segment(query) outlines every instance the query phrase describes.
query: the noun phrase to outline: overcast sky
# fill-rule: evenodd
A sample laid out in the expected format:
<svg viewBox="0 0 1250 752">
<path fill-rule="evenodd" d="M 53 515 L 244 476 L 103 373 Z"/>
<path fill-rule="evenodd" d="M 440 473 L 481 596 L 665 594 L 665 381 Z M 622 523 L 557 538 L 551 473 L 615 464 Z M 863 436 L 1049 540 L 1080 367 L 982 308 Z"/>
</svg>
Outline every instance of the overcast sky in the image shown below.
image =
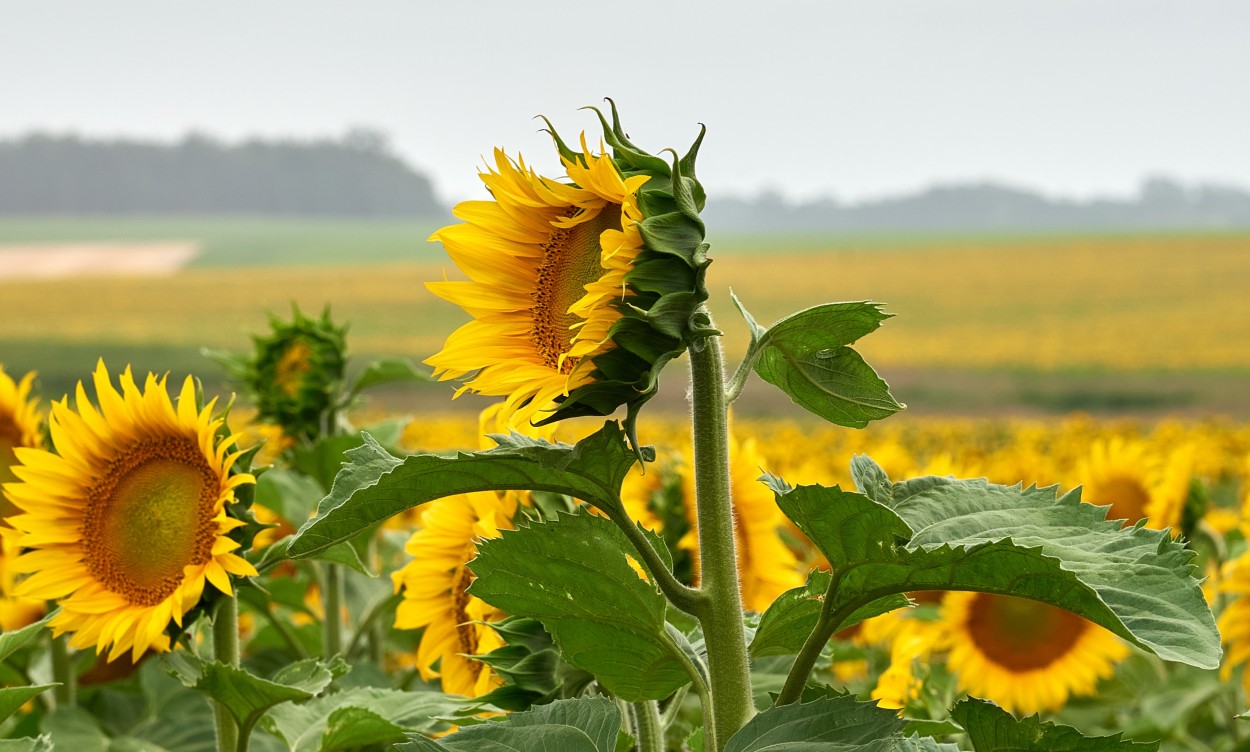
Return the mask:
<svg viewBox="0 0 1250 752">
<path fill-rule="evenodd" d="M 936 182 L 994 179 L 1072 197 L 1131 193 L 1142 177 L 1153 174 L 1250 186 L 1250 2 L 1243 0 L 855 0 L 822 2 L 635 0 L 624 2 L 332 0 L 0 0 L 0 138 L 45 128 L 101 136 L 178 137 L 191 129 L 232 139 L 248 136 L 332 136 L 360 124 L 388 132 L 400 154 L 431 176 L 444 199 L 479 197 L 478 166 L 499 145 L 551 170 L 556 163 L 532 116 L 546 113 L 569 138 L 595 121 L 577 107 L 615 97 L 633 139 L 644 148 L 687 147 L 702 121 L 709 127 L 699 174 L 713 193 L 752 194 L 767 187 L 793 198 L 861 199 L 908 191 Z"/>
</svg>

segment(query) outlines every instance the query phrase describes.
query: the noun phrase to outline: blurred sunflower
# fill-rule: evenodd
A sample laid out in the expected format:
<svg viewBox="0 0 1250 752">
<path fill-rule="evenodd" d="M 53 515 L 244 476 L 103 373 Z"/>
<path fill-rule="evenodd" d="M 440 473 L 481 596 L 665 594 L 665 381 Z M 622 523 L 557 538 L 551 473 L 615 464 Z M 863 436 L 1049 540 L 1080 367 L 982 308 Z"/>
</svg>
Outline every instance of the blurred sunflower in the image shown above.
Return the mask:
<svg viewBox="0 0 1250 752">
<path fill-rule="evenodd" d="M 427 283 L 433 293 L 464 308 L 473 318 L 449 337 L 442 351 L 426 360 L 440 379 L 468 379 L 460 390 L 505 397 L 505 411 L 514 423 L 610 413 L 623 404 L 631 405 L 631 420 L 638 406 L 655 392 L 657 370 L 681 352 L 690 317 L 707 295 L 702 283 L 703 226 L 697 215 L 703 191 L 693 179 L 694 147 L 685 159 L 671 165 L 634 147 L 619 128 L 614 107 L 612 127 L 604 123 L 604 137 L 617 153 L 591 153 L 583 134 L 580 153 L 569 150 L 552 130 L 568 182 L 546 178 L 496 149 L 493 167 L 480 175 L 494 200 L 462 202 L 453 211 L 464 223 L 442 228 L 429 239 L 440 242 L 469 280 Z M 651 232 L 649 223 L 659 219 L 669 232 Z"/>
<path fill-rule="evenodd" d="M 41 418 L 37 410 L 38 399 L 31 396 L 34 373 L 27 373 L 19 382 L 15 382 L 0 365 L 0 485 L 17 479 L 10 468 L 17 463 L 14 450 L 19 447 L 40 447 L 43 441 Z M 21 512 L 0 492 L 0 628 L 6 631 L 19 628 L 37 620 L 43 615 L 45 608 L 43 600 L 12 596 L 16 578 L 10 564 L 20 551 L 7 520 L 11 515 Z"/>
<path fill-rule="evenodd" d="M 1070 697 L 1094 694 L 1098 681 L 1114 673 L 1114 665 L 1129 654 L 1128 647 L 1108 631 L 1065 610 L 1023 598 L 968 592 L 948 592 L 943 601 L 942 620 L 946 627 L 949 650 L 947 665 L 957 675 L 960 690 L 991 700 L 1011 711 L 1027 714 L 1060 709 Z"/>
<path fill-rule="evenodd" d="M 17 462 L 15 450 L 20 447 L 34 448 L 42 446 L 43 439 L 41 419 L 37 409 L 38 399 L 31 396 L 35 372 L 27 373 L 19 382 L 15 382 L 0 365 L 0 484 L 17 480 L 11 469 Z M 18 510 L 0 493 L 0 528 L 7 527 L 7 518 Z"/>
<path fill-rule="evenodd" d="M 1227 650 L 1221 668 L 1221 678 L 1227 682 L 1237 667 L 1250 662 L 1250 551 L 1224 565 L 1219 584 L 1219 592 L 1231 595 L 1232 599 L 1219 615 L 1217 625 Z M 1250 692 L 1250 671 L 1242 675 L 1243 684 Z"/>
<path fill-rule="evenodd" d="M 200 600 L 206 580 L 228 596 L 233 592 L 229 575 L 257 575 L 254 567 L 231 551 L 240 547 L 228 534 L 244 524 L 226 513 L 238 487 L 255 481 L 251 474 L 230 471 L 241 453 L 233 450 L 234 436 L 219 436 L 224 420 L 212 417 L 213 402 L 198 410 L 194 380 L 186 378 L 175 409 L 163 379 L 150 374 L 141 392 L 127 368 L 121 375 L 118 393 L 102 361 L 93 374 L 99 409 L 90 404 L 80 381 L 73 410 L 67 398 L 52 405 L 48 428 L 57 452 L 18 447 L 14 472 L 21 482 L 6 484 L 5 491 L 22 512 L 8 518 L 25 552 L 13 562 L 13 571 L 32 574 L 16 586 L 16 595 L 57 601 L 62 609 L 49 624 L 56 635 L 72 631 L 71 647 L 95 647 L 98 653 L 111 645 L 109 661 L 130 650 L 133 660 L 148 650 L 167 651 L 171 642 L 165 632 L 171 621 L 181 627 L 183 616 Z"/>
<path fill-rule="evenodd" d="M 1099 440 L 1094 442 L 1085 458 L 1078 465 L 1077 474 L 1083 487 L 1082 500 L 1097 505 L 1110 505 L 1107 519 L 1125 519 L 1127 524 L 1133 524 L 1144 518 L 1148 528 L 1178 530 L 1189 489 L 1194 457 L 1192 447 L 1182 447 L 1172 453 L 1166 463 L 1156 456 L 1145 442 L 1127 440 L 1116 435 L 1107 441 Z"/>
<path fill-rule="evenodd" d="M 395 627 L 402 629 L 425 628 L 417 649 L 417 667 L 423 679 L 440 678 L 444 692 L 471 697 L 481 696 L 503 683 L 487 665 L 473 658 L 503 646 L 503 640 L 487 623 L 502 619 L 504 614 L 466 591 L 475 578 L 467 565 L 477 554 L 477 540 L 499 536 L 500 529 L 510 527 L 513 510 L 505 507 L 499 496 L 490 491 L 448 497 L 429 503 L 421 509 L 420 527 L 407 542 L 405 549 L 414 559 L 392 575 L 395 590 L 403 592 L 403 599 L 397 608 Z"/>
</svg>

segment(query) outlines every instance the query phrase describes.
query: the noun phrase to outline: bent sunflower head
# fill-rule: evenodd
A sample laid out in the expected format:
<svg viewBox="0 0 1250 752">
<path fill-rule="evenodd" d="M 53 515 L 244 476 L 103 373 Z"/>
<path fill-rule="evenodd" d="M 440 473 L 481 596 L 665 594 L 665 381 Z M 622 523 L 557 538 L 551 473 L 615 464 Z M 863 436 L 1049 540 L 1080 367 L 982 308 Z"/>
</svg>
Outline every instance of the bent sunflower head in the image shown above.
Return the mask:
<svg viewBox="0 0 1250 752">
<path fill-rule="evenodd" d="M 614 104 L 611 125 L 597 109 L 611 153 L 592 153 L 583 134 L 575 152 L 550 128 L 568 180 L 546 178 L 496 149 L 494 167 L 480 175 L 493 200 L 461 202 L 453 212 L 463 223 L 440 229 L 430 239 L 440 242 L 469 280 L 428 283 L 434 293 L 463 307 L 473 318 L 450 336 L 442 350 L 425 361 L 441 379 L 467 379 L 461 389 L 504 398 L 505 409 L 515 421 L 545 423 L 582 415 L 607 415 L 626 405 L 630 431 L 640 406 L 655 393 L 659 370 L 698 334 L 692 319 L 707 296 L 703 278 L 708 261 L 700 212 L 705 195 L 693 172 L 702 133 L 686 155 L 669 162 L 636 148 L 623 133 Z"/>
<path fill-rule="evenodd" d="M 8 519 L 24 552 L 13 563 L 13 571 L 31 574 L 16 586 L 16 595 L 57 601 L 61 612 L 49 623 L 56 634 L 73 632 L 72 647 L 95 647 L 98 653 L 110 646 L 109 661 L 129 650 L 135 660 L 147 650 L 169 650 L 169 623 L 182 626 L 185 615 L 201 600 L 206 581 L 226 595 L 232 594 L 230 575 L 257 575 L 252 565 L 232 552 L 241 546 L 230 534 L 246 523 L 227 514 L 241 486 L 255 482 L 251 474 L 231 470 L 242 454 L 233 448 L 234 438 L 223 430 L 223 419 L 212 417 L 213 402 L 200 409 L 193 379 L 185 379 L 176 406 L 170 399 L 165 379 L 149 375 L 141 391 L 127 368 L 120 376 L 120 392 L 113 386 L 102 362 L 93 376 L 99 407 L 91 405 L 80 382 L 74 410 L 66 398 L 52 405 L 48 428 L 56 451 L 18 447 L 14 474 L 21 480 L 4 488 L 21 512 Z"/>
</svg>

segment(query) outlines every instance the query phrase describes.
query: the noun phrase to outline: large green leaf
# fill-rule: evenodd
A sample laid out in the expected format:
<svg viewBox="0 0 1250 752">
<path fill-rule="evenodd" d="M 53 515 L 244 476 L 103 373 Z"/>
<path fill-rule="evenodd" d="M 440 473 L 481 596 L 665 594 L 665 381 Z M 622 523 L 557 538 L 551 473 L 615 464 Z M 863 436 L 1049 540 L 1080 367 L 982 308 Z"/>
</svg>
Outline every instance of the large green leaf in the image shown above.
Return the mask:
<svg viewBox="0 0 1250 752">
<path fill-rule="evenodd" d="M 896 749 L 903 739 L 900 732 L 904 724 L 893 711 L 879 708 L 875 703 L 860 702 L 852 696 L 825 697 L 808 703 L 794 703 L 770 708 L 756 716 L 728 740 L 723 752 L 822 752 L 826 750 L 843 750 L 861 752 L 883 752 Z"/>
<path fill-rule="evenodd" d="M 957 704 L 951 711 L 951 717 L 965 729 L 975 752 L 1153 752 L 1159 748 L 1159 742 L 1141 743 L 1123 739 L 1119 734 L 1103 737 L 1087 737 L 1074 728 L 1041 721 L 1037 715 L 1018 720 L 997 706 L 984 700 L 968 699 Z"/>
<path fill-rule="evenodd" d="M 540 752 L 614 752 L 621 723 L 619 711 L 615 703 L 603 696 L 572 700 L 561 700 L 523 712 L 509 714 L 501 721 L 468 727 L 436 741 L 419 736 L 395 747 L 398 752 Z"/>
<path fill-rule="evenodd" d="M 330 685 L 334 678 L 346 671 L 346 666 L 340 660 L 328 665 L 312 659 L 290 664 L 269 680 L 254 675 L 243 669 L 216 662 L 206 662 L 186 652 L 180 651 L 166 655 L 163 660 L 167 669 L 186 686 L 207 695 L 222 705 L 232 715 L 244 734 L 249 733 L 258 720 L 271 708 L 282 703 L 310 699 Z"/>
<path fill-rule="evenodd" d="M 53 684 L 13 687 L 0 688 L 0 722 L 2 722 L 22 707 L 26 703 L 45 691 L 59 685 Z"/>
<path fill-rule="evenodd" d="M 16 630 L 0 632 L 0 661 L 6 660 L 9 656 L 29 643 L 44 632 L 42 631 L 54 614 L 49 614 L 38 621 Z"/>
<path fill-rule="evenodd" d="M 879 304 L 864 302 L 825 304 L 795 313 L 766 329 L 758 325 L 735 297 L 736 303 L 752 330 L 752 339 L 745 361 L 766 381 L 778 387 L 805 409 L 837 425 L 860 428 L 905 408 L 892 397 L 887 385 L 850 345 L 875 329 L 892 314 L 883 313 Z"/>
<path fill-rule="evenodd" d="M 620 425 L 608 421 L 600 430 L 573 446 L 523 437 L 518 434 L 495 437 L 500 445 L 487 451 L 449 455 L 419 454 L 400 459 L 393 456 L 366 434 L 364 445 L 347 453 L 350 460 L 335 480 L 330 494 L 322 500 L 316 517 L 303 525 L 289 548 L 290 557 L 305 558 L 343 541 L 397 513 L 432 500 L 460 493 L 495 490 L 539 490 L 568 495 L 607 508 L 619 504 L 619 485 L 637 458 L 627 445 Z"/>
<path fill-rule="evenodd" d="M 482 542 L 471 568 L 478 577 L 468 591 L 507 613 L 539 619 L 549 631 L 568 663 L 591 673 L 610 691 L 627 701 L 662 699 L 689 681 L 666 630 L 666 599 L 654 585 L 640 577 L 628 562 L 634 551 L 617 525 L 604 518 L 584 513 L 562 516 L 558 521 L 531 525 Z"/>
<path fill-rule="evenodd" d="M 431 732 L 445 726 L 441 718 L 455 717 L 473 709 L 473 705 L 438 692 L 406 692 L 381 688 L 361 687 L 330 694 L 302 703 L 289 703 L 273 707 L 260 723 L 263 728 L 283 740 L 292 752 L 325 752 L 382 743 L 402 741 L 409 732 Z"/>
<path fill-rule="evenodd" d="M 865 474 L 862 460 L 860 477 L 880 476 L 868 490 L 893 505 L 888 507 L 862 494 L 817 486 L 790 487 L 777 479 L 768 478 L 783 511 L 824 552 L 833 566 L 833 587 L 825 603 L 831 614 L 850 612 L 891 594 L 920 590 L 969 590 L 1031 598 L 1070 610 L 1165 658 L 1207 668 L 1217 667 L 1221 651 L 1214 621 L 1191 571 L 1192 554 L 1163 532 L 1124 527 L 1104 519 L 1107 509 L 1080 503 L 1076 492 L 1056 498 L 1055 489 L 1008 487 L 977 480 L 927 478 L 891 485 L 881 472 Z"/>
</svg>

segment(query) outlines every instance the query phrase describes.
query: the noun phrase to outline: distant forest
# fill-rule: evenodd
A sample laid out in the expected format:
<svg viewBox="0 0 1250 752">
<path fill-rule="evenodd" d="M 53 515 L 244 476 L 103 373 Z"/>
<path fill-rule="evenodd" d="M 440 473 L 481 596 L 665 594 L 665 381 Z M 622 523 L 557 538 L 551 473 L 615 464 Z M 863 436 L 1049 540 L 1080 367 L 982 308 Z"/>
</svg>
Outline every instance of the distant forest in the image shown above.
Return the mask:
<svg viewBox="0 0 1250 752">
<path fill-rule="evenodd" d="M 89 140 L 74 136 L 30 135 L 14 140 L 0 141 L 0 215 L 58 215 L 217 214 L 392 217 L 440 217 L 448 212 L 435 196 L 430 181 L 393 154 L 384 136 L 369 130 L 356 130 L 337 140 L 295 141 L 248 140 L 234 145 L 194 134 L 172 144 L 126 140 Z"/>
<path fill-rule="evenodd" d="M 96 139 L 38 134 L 0 141 L 0 215 L 234 215 L 440 218 L 450 213 L 436 197 L 430 180 L 396 155 L 383 134 L 361 128 L 340 138 L 308 141 L 250 140 L 232 144 L 195 134 L 173 143 Z M 1144 180 L 1136 197 L 1079 201 L 1050 198 L 1024 189 L 989 183 L 938 186 L 910 195 L 853 203 L 824 199 L 795 204 L 769 192 L 753 198 L 711 195 L 705 214 L 706 221 L 720 232 L 779 232 L 802 233 L 898 231 L 965 231 L 1225 229 L 1250 227 L 1250 192 L 1233 186 L 1186 185 L 1161 177 Z"/>
<path fill-rule="evenodd" d="M 1135 197 L 1124 199 L 1096 199 L 1085 201 L 1054 199 L 1026 190 L 990 183 L 937 186 L 915 194 L 857 203 L 840 203 L 829 198 L 794 205 L 773 193 L 754 198 L 710 199 L 704 215 L 708 225 L 722 231 L 764 232 L 981 231 L 1058 230 L 1138 230 L 1227 229 L 1250 227 L 1250 192 L 1235 187 L 1212 185 L 1187 186 L 1164 177 L 1145 179 Z"/>
</svg>

